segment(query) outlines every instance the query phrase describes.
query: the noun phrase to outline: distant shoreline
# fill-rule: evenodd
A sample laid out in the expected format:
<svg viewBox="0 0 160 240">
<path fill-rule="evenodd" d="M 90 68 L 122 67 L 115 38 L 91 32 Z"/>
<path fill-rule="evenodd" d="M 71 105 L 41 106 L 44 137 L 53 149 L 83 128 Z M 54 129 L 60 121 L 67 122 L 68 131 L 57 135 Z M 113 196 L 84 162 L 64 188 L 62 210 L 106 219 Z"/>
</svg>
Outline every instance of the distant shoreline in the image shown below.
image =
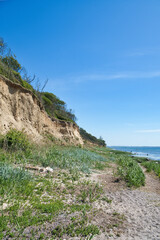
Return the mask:
<svg viewBox="0 0 160 240">
<path fill-rule="evenodd" d="M 111 149 L 127 152 L 132 154 L 132 156 L 146 158 L 149 160 L 154 161 L 160 161 L 160 147 L 152 147 L 148 146 L 147 148 L 147 146 L 143 147 L 137 146 L 132 147 L 128 146 L 110 146 L 110 148 L 113 148 Z"/>
</svg>

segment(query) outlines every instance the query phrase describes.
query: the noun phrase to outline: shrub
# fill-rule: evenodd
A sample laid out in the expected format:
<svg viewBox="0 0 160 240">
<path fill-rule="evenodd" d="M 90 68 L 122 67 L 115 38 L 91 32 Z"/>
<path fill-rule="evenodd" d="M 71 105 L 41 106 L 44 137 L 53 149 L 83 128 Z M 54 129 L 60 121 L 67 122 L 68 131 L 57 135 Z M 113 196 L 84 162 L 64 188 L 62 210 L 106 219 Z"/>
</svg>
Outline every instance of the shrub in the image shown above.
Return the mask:
<svg viewBox="0 0 160 240">
<path fill-rule="evenodd" d="M 16 151 L 19 150 L 26 152 L 29 152 L 30 150 L 30 144 L 28 139 L 26 135 L 22 132 L 15 129 L 11 129 L 1 140 L 1 146 L 6 150 Z"/>
<path fill-rule="evenodd" d="M 119 157 L 118 161 L 117 161 L 120 166 L 119 168 L 118 166 L 118 175 L 120 175 L 127 183 L 127 184 L 129 187 L 134 186 L 138 187 L 142 185 L 145 185 L 145 176 L 141 168 L 137 162 L 131 158 L 123 156 L 119 156 Z"/>
<path fill-rule="evenodd" d="M 102 138 L 101 136 L 99 139 L 87 132 L 82 128 L 80 128 L 80 133 L 83 139 L 97 145 L 106 147 L 106 143 L 105 142 Z"/>
<path fill-rule="evenodd" d="M 32 91 L 33 93 L 34 90 L 32 86 L 27 82 L 21 79 L 21 84 L 24 88 L 28 88 L 27 89 Z"/>
</svg>

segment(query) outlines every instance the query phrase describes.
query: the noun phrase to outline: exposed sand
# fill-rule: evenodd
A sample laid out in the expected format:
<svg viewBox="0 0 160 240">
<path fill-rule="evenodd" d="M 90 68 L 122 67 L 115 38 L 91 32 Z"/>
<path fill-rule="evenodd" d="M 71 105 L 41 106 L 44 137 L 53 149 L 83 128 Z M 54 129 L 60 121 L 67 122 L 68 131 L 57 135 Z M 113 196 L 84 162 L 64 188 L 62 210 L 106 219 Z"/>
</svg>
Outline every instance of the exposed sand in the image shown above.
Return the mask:
<svg viewBox="0 0 160 240">
<path fill-rule="evenodd" d="M 146 176 L 146 186 L 136 189 L 132 189 L 126 188 L 124 183 L 120 181 L 115 182 L 115 178 L 112 173 L 114 166 L 112 163 L 112 168 L 108 169 L 102 174 L 93 174 L 92 179 L 101 183 L 104 187 L 106 195 L 108 199 L 112 199 L 112 203 L 108 207 L 104 206 L 103 211 L 107 218 L 110 213 L 117 212 L 124 215 L 126 220 L 124 222 L 123 228 L 119 229 L 119 234 L 117 234 L 117 230 L 111 229 L 110 232 L 102 234 L 93 238 L 95 240 L 104 239 L 133 240 L 160 240 L 160 182 L 158 178 L 153 174 L 146 173 L 144 168 L 143 170 Z M 97 221 L 98 224 L 98 218 Z"/>
</svg>

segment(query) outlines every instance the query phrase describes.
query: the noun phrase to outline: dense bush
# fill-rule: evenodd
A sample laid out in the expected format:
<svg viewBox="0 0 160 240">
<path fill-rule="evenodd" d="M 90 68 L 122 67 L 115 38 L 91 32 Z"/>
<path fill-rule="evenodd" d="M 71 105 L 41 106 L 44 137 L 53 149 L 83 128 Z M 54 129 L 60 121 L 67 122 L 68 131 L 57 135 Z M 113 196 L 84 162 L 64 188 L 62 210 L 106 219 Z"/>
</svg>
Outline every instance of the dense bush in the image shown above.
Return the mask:
<svg viewBox="0 0 160 240">
<path fill-rule="evenodd" d="M 14 56 L 12 55 L 8 55 L 6 56 L 1 58 L 1 61 L 11 69 L 16 72 L 19 72 L 22 68 L 18 61 L 17 60 L 15 54 Z"/>
<path fill-rule="evenodd" d="M 66 105 L 66 103 L 58 98 L 57 96 L 52 93 L 46 92 L 42 92 L 42 101 L 46 111 L 47 112 L 49 116 L 57 118 L 61 120 L 70 121 L 75 122 L 76 121 L 76 117 L 75 116 L 72 112 L 72 110 L 67 110 Z"/>
<path fill-rule="evenodd" d="M 80 128 L 80 133 L 83 139 L 90 142 L 94 144 L 96 144 L 100 146 L 106 146 L 106 144 L 104 140 L 100 137 L 99 139 L 87 132 L 82 128 Z"/>
</svg>

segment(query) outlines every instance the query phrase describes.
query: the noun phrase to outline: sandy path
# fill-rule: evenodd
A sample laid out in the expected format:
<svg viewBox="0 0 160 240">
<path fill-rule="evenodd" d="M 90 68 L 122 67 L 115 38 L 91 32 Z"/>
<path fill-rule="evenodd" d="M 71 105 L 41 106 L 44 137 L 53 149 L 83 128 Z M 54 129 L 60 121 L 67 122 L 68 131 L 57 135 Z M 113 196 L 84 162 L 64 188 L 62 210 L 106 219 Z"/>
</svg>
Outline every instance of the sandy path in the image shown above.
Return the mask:
<svg viewBox="0 0 160 240">
<path fill-rule="evenodd" d="M 108 169 L 105 173 L 101 174 L 94 174 L 92 178 L 99 181 L 104 187 L 107 197 L 113 200 L 109 208 L 105 209 L 106 215 L 112 212 L 117 212 L 125 215 L 126 219 L 126 223 L 124 227 L 123 232 L 118 237 L 113 231 L 108 234 L 102 234 L 101 236 L 97 236 L 93 238 L 94 240 L 103 239 L 107 240 L 108 239 L 131 240 L 160 240 L 160 183 L 159 179 L 152 174 L 146 173 L 144 168 L 143 170 L 146 176 L 146 184 L 145 186 L 135 190 L 127 189 L 122 182 L 115 182 L 115 179 L 112 173 L 113 169 Z"/>
</svg>

